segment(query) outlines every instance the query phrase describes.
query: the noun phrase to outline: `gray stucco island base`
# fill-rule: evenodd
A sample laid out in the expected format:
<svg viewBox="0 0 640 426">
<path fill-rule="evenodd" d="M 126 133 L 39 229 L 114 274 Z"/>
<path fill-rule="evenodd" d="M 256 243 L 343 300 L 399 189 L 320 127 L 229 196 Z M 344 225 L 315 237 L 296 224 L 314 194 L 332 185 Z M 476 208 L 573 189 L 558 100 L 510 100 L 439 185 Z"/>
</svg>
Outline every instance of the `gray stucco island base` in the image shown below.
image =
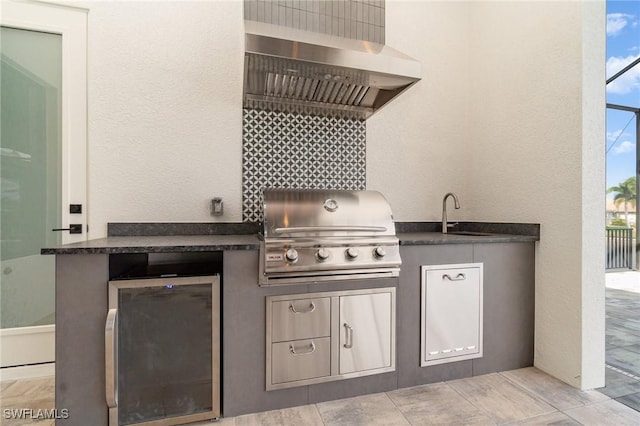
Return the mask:
<svg viewBox="0 0 640 426">
<path fill-rule="evenodd" d="M 535 238 L 510 235 L 487 237 L 449 236 L 428 232 L 415 232 L 400 236 L 403 264 L 399 279 L 354 280 L 321 284 L 286 285 L 267 288 L 257 286 L 258 256 L 258 239 L 253 236 L 216 238 L 218 236 L 175 237 L 176 244 L 171 244 L 172 237 L 158 237 L 159 244 L 154 246 L 153 237 L 145 237 L 144 244 L 133 244 L 134 237 L 110 238 L 74 245 L 42 250 L 56 255 L 56 408 L 69 410 L 70 418 L 57 420 L 58 425 L 108 425 L 105 386 L 105 351 L 104 330 L 107 311 L 107 289 L 110 255 L 126 253 L 142 258 L 147 253 L 216 252 L 222 255 L 222 414 L 226 417 L 329 400 L 524 367 L 533 365 Z M 396 371 L 359 378 L 265 392 L 265 296 L 379 287 L 397 285 L 396 352 Z M 484 266 L 484 356 L 480 358 L 420 368 L 420 265 L 482 262 Z"/>
</svg>

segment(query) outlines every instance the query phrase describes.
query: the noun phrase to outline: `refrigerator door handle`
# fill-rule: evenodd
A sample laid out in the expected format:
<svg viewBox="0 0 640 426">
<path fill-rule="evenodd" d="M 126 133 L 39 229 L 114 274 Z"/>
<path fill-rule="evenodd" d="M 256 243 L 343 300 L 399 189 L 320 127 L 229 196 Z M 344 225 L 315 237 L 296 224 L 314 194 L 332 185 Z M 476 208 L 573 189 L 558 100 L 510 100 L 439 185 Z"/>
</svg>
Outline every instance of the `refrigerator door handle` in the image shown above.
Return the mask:
<svg viewBox="0 0 640 426">
<path fill-rule="evenodd" d="M 117 380 L 116 376 L 117 366 L 117 309 L 114 308 L 109 310 L 106 320 L 105 329 L 105 381 L 106 401 L 109 408 L 117 407 Z"/>
</svg>

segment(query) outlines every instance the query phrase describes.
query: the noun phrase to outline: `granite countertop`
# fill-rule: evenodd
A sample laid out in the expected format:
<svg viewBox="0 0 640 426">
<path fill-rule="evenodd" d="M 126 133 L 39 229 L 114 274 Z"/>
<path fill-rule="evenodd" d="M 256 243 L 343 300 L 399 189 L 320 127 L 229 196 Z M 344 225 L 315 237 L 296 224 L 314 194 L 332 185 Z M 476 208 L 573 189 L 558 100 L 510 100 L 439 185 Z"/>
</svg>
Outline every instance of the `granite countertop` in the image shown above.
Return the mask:
<svg viewBox="0 0 640 426">
<path fill-rule="evenodd" d="M 401 222 L 396 224 L 396 229 L 400 244 L 405 246 L 416 245 L 461 244 L 496 243 L 521 242 L 534 242 L 540 240 L 540 225 L 529 223 L 474 222 L 461 222 L 455 222 L 454 227 L 446 235 L 441 232 L 442 226 L 441 222 Z M 460 235 L 455 233 L 460 231 Z"/>
<path fill-rule="evenodd" d="M 258 232 L 261 226 L 251 223 L 203 224 L 189 223 L 153 224 L 137 223 L 109 223 L 108 237 L 104 238 L 46 248 L 41 249 L 41 254 L 104 254 L 127 253 L 192 252 L 245 250 L 258 250 L 260 243 Z M 396 229 L 400 244 L 405 246 L 418 245 L 498 243 L 513 242 L 531 242 L 539 240 L 539 225 L 534 224 L 459 222 L 455 231 L 481 235 L 469 235 L 443 234 L 439 231 L 441 224 L 437 222 L 396 222 Z"/>
<path fill-rule="evenodd" d="M 248 250 L 259 250 L 259 239 L 256 233 L 252 235 L 187 235 L 165 236 L 114 236 L 42 249 L 40 254 L 104 254 L 127 253 L 190 252 L 213 251 Z"/>
<path fill-rule="evenodd" d="M 481 235 L 469 235 L 443 234 L 440 232 L 406 232 L 397 234 L 400 241 L 400 246 L 423 245 L 456 244 L 500 243 L 519 242 L 533 242 L 540 239 L 534 236 L 508 234 L 488 233 Z"/>
</svg>

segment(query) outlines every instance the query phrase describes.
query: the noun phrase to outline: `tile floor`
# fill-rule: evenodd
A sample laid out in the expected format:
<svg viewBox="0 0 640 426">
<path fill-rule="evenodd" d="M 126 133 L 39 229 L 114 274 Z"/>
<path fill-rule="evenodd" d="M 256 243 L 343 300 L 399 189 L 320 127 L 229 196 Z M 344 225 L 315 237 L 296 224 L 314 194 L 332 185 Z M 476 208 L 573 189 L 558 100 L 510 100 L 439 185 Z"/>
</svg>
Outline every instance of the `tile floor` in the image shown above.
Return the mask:
<svg viewBox="0 0 640 426">
<path fill-rule="evenodd" d="M 38 410 L 50 410 L 54 408 L 54 401 L 55 381 L 53 376 L 39 379 L 12 380 L 0 382 L 0 425 L 20 425 L 35 424 L 45 426 L 53 425 L 55 421 L 38 418 Z M 27 411 L 22 411 L 26 418 L 20 419 L 7 419 L 9 413 L 6 411 L 13 409 L 34 410 L 30 413 Z"/>
<path fill-rule="evenodd" d="M 640 412 L 640 272 L 616 272 L 607 274 L 606 303 L 606 334 L 605 361 L 607 366 L 606 373 L 606 387 L 598 390 L 604 394 Z"/>
<path fill-rule="evenodd" d="M 535 368 L 531 367 L 522 369 L 401 389 L 393 391 L 285 409 L 221 419 L 217 424 L 221 426 L 284 425 L 462 425 L 534 424 L 539 425 L 640 425 L 640 413 L 598 391 L 579 391 L 548 375 Z M 5 409 L 18 408 L 32 409 L 34 414 L 40 409 L 53 409 L 54 378 L 49 378 L 3 382 L 1 390 L 2 425 L 23 425 L 27 424 L 48 425 L 55 424 L 50 420 L 18 420 L 5 418 Z M 199 422 L 198 426 L 212 423 Z"/>
<path fill-rule="evenodd" d="M 217 424 L 221 426 L 272 425 L 442 425 L 494 425 L 498 424 L 531 425 L 640 425 L 640 278 L 637 289 L 612 286 L 607 288 L 606 335 L 606 387 L 586 392 L 575 389 L 533 367 L 438 383 L 304 406 L 221 419 Z M 54 377 L 40 379 L 0 381 L 0 424 L 9 426 L 30 424 L 53 425 L 53 420 L 7 419 L 5 410 L 15 408 L 32 409 L 32 415 L 38 414 L 38 409 L 53 409 Z M 633 284 L 640 274 L 631 277 Z M 212 424 L 200 421 L 199 425 Z M 619 275 L 612 275 L 613 279 L 618 279 Z"/>
<path fill-rule="evenodd" d="M 381 393 L 293 408 L 223 419 L 220 424 L 230 426 L 291 424 L 296 425 L 486 425 L 511 424 L 554 425 L 640 425 L 640 413 L 620 403 L 597 391 L 582 392 L 554 379 L 534 367 L 420 386 Z"/>
</svg>

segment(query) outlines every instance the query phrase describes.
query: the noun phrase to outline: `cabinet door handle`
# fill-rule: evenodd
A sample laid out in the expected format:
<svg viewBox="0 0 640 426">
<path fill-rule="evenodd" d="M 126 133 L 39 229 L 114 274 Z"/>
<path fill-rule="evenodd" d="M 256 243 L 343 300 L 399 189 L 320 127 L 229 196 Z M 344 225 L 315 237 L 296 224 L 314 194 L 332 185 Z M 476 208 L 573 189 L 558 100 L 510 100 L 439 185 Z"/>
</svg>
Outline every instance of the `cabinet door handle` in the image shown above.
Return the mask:
<svg viewBox="0 0 640 426">
<path fill-rule="evenodd" d="M 117 331 L 117 309 L 109 309 L 106 320 L 105 327 L 105 380 L 106 400 L 108 408 L 113 408 L 117 406 L 117 392 L 117 339 L 116 335 Z"/>
<path fill-rule="evenodd" d="M 311 354 L 311 353 L 315 352 L 316 348 L 314 342 L 311 342 L 309 350 L 302 352 L 297 352 L 293 344 L 290 344 L 290 345 L 289 349 L 291 354 L 295 356 Z"/>
<path fill-rule="evenodd" d="M 349 324 L 345 322 L 343 325 L 345 328 L 345 343 L 343 346 L 348 349 L 352 348 L 353 346 L 353 329 Z"/>
<path fill-rule="evenodd" d="M 296 310 L 293 301 L 291 304 L 290 302 L 289 309 L 295 314 L 302 314 L 314 312 L 316 308 L 315 304 L 312 301 L 309 305 L 308 309 L 304 311 L 300 311 Z"/>
<path fill-rule="evenodd" d="M 454 278 L 453 278 L 448 274 L 444 274 L 442 277 L 443 281 L 445 279 L 447 279 L 450 281 L 461 281 L 466 279 L 466 278 L 465 274 L 461 273 L 460 273 Z"/>
</svg>

